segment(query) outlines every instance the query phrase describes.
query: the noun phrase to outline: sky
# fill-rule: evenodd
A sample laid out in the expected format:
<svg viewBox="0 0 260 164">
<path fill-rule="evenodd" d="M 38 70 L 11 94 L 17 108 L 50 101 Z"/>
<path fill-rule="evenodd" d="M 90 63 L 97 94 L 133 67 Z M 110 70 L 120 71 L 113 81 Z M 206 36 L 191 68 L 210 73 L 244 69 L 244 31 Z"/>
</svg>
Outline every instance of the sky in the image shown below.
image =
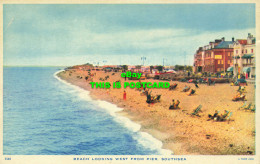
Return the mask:
<svg viewBox="0 0 260 164">
<path fill-rule="evenodd" d="M 69 66 L 79 64 L 89 63 L 102 65 L 117 64 L 140 65 L 144 63 L 144 65 L 173 65 L 178 64 L 193 65 L 193 57 L 198 47 L 206 45 L 211 41 L 225 37 L 225 39 L 230 41 L 233 36 L 236 39 L 246 39 L 248 33 L 255 35 L 255 4 L 144 4 L 140 5 L 132 4 L 97 4 L 75 5 L 38 5 L 4 4 L 3 18 L 3 41 L 4 50 L 3 61 L 5 66 Z M 146 61 L 141 61 L 141 57 L 145 57 Z"/>
</svg>

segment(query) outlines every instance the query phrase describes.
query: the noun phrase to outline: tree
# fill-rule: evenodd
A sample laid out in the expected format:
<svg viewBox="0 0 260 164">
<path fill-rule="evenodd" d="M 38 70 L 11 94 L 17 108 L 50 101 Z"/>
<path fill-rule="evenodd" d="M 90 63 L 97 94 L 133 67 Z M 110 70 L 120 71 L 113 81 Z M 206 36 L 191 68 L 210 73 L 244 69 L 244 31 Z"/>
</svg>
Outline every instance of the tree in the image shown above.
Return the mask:
<svg viewBox="0 0 260 164">
<path fill-rule="evenodd" d="M 93 64 L 87 63 L 82 65 L 85 65 L 93 67 Z"/>
<path fill-rule="evenodd" d="M 150 73 L 152 73 L 152 71 L 154 68 L 154 66 L 150 66 Z"/>
<path fill-rule="evenodd" d="M 123 65 L 122 67 L 125 71 L 128 70 L 128 66 L 127 65 Z"/>
<path fill-rule="evenodd" d="M 175 65 L 175 70 L 177 71 L 184 70 L 184 66 L 180 65 Z"/>
<path fill-rule="evenodd" d="M 186 66 L 185 70 L 186 70 L 190 72 L 192 72 L 193 68 L 192 66 Z"/>
<path fill-rule="evenodd" d="M 163 66 L 160 65 L 160 66 L 155 67 L 159 70 L 157 71 L 161 71 L 159 72 L 163 71 Z"/>
</svg>

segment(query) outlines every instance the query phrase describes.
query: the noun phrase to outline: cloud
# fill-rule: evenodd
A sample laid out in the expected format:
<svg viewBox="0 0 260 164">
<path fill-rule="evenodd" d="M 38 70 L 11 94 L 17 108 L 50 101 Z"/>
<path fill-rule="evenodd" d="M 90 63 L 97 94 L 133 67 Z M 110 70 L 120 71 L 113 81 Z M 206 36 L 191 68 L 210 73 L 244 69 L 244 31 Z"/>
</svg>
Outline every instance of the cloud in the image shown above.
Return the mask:
<svg viewBox="0 0 260 164">
<path fill-rule="evenodd" d="M 174 63 L 184 63 L 183 57 L 185 54 L 187 59 L 186 64 L 191 63 L 193 55 L 198 47 L 206 45 L 210 41 L 224 37 L 230 41 L 233 36 L 236 38 L 246 38 L 248 32 L 255 34 L 253 26 L 254 22 L 251 21 L 254 17 L 251 12 L 246 18 L 249 23 L 238 24 L 237 22 L 245 19 L 242 13 L 238 19 L 235 19 L 233 13 L 227 17 L 226 15 L 230 9 L 239 10 L 243 13 L 253 8 L 253 5 L 170 5 L 149 5 L 149 9 L 146 9 L 147 5 L 43 5 L 4 5 L 4 29 L 9 29 L 4 31 L 4 64 L 9 65 L 30 64 L 35 65 L 38 63 L 48 65 L 51 63 L 55 65 L 72 65 L 78 61 L 85 63 L 89 59 L 94 62 L 105 59 L 112 64 L 127 63 L 138 64 L 141 56 L 147 56 L 146 63 L 157 64 L 161 64 L 162 58 L 168 58 L 169 64 Z M 216 21 L 211 18 L 217 12 L 214 18 L 220 21 Z"/>
<path fill-rule="evenodd" d="M 44 65 L 70 65 L 84 63 L 91 61 L 102 64 L 102 60 L 107 60 L 107 64 L 140 64 L 141 62 L 139 58 L 142 56 L 147 56 L 146 64 L 162 64 L 162 58 L 168 59 L 167 64 L 174 64 L 179 63 L 183 64 L 184 60 L 184 55 L 186 55 L 186 64 L 192 64 L 193 56 L 198 47 L 206 45 L 211 41 L 224 37 L 230 41 L 232 37 L 239 38 L 246 38 L 248 33 L 255 34 L 255 29 L 233 30 L 229 30 L 218 32 L 199 31 L 180 29 L 164 29 L 142 30 L 136 30 L 107 33 L 94 33 L 85 28 L 79 31 L 69 31 L 65 35 L 49 36 L 34 35 L 27 38 L 23 35 L 18 36 L 22 40 L 11 40 L 12 45 L 21 45 L 15 53 L 23 53 L 19 58 L 19 62 L 23 63 L 32 63 Z M 26 53 L 35 53 L 33 57 L 28 58 Z M 27 46 L 21 44 L 27 40 Z M 16 62 L 9 59 L 8 62 Z M 10 46 L 7 41 L 6 46 Z"/>
</svg>

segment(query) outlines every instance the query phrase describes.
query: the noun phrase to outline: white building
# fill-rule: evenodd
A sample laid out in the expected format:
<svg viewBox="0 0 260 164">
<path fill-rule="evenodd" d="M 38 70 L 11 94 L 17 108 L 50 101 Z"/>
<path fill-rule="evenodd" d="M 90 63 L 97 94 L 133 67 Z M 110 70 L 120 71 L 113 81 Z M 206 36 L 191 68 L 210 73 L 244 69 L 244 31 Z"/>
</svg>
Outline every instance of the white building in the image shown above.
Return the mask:
<svg viewBox="0 0 260 164">
<path fill-rule="evenodd" d="M 233 45 L 234 50 L 233 54 L 234 54 L 233 66 L 233 70 L 234 76 L 237 76 L 239 74 L 244 74 L 246 77 L 253 78 L 255 77 L 255 37 L 249 33 L 247 39 L 237 39 L 235 43 Z"/>
</svg>

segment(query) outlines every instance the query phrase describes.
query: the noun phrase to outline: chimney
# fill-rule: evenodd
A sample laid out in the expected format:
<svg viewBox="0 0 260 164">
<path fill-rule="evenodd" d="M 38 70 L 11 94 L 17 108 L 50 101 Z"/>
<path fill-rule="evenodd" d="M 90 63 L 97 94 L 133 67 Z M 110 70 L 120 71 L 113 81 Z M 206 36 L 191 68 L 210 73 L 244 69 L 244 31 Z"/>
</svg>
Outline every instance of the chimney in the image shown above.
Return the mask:
<svg viewBox="0 0 260 164">
<path fill-rule="evenodd" d="M 221 40 L 224 41 L 225 41 L 225 37 L 222 37 Z"/>
<path fill-rule="evenodd" d="M 252 44 L 253 37 L 252 37 L 251 33 L 248 33 L 247 44 Z"/>
<path fill-rule="evenodd" d="M 232 42 L 234 42 L 234 37 L 232 37 Z"/>
</svg>

